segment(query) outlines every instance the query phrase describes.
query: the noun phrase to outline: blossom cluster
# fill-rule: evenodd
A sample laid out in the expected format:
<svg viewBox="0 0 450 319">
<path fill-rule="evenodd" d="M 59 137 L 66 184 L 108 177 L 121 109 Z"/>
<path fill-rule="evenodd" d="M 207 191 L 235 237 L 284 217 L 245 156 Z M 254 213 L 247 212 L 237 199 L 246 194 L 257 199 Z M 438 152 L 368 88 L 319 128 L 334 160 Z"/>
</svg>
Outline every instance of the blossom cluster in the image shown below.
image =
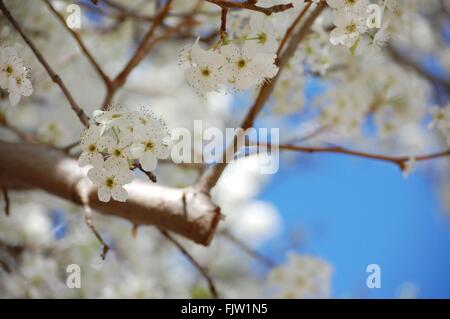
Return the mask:
<svg viewBox="0 0 450 319">
<path fill-rule="evenodd" d="M 433 108 L 432 113 L 432 120 L 429 125 L 429 129 L 435 129 L 440 133 L 446 138 L 448 144 L 450 145 L 450 105 L 445 106 L 447 107 L 437 107 Z"/>
<path fill-rule="evenodd" d="M 18 104 L 22 96 L 29 96 L 32 94 L 33 90 L 32 84 L 29 78 L 29 72 L 23 61 L 19 56 L 16 49 L 11 46 L 0 46 L 0 88 L 7 91 L 9 95 L 9 100 L 12 106 L 14 106 Z"/>
<path fill-rule="evenodd" d="M 327 4 L 333 9 L 333 20 L 335 27 L 330 34 L 330 42 L 334 45 L 344 45 L 354 53 L 361 42 L 368 42 L 370 48 L 376 50 L 385 45 L 389 38 L 387 22 L 381 25 L 382 21 L 376 21 L 379 19 L 381 20 L 384 9 L 396 10 L 396 0 L 383 1 L 383 8 L 377 5 L 374 10 L 369 0 L 356 0 L 352 1 L 340 0 L 327 0 Z M 380 16 L 377 17 L 377 10 L 381 10 L 378 12 Z M 366 34 L 368 38 L 362 38 Z M 377 30 L 374 32 L 369 32 L 372 30 Z"/>
<path fill-rule="evenodd" d="M 287 263 L 281 266 L 274 268 L 269 275 L 269 280 L 274 288 L 276 293 L 279 298 L 294 299 L 308 299 L 329 298 L 330 292 L 332 269 L 330 265 L 324 261 L 315 257 L 303 255 L 290 254 Z"/>
<path fill-rule="evenodd" d="M 134 176 L 132 170 L 138 167 L 147 172 L 152 172 L 157 168 L 158 159 L 167 157 L 169 135 L 167 127 L 164 121 L 145 109 L 138 111 L 130 111 L 121 106 L 114 106 L 106 111 L 95 110 L 93 116 L 94 122 L 81 133 L 80 145 L 82 152 L 79 158 L 79 166 L 93 165 L 88 172 L 88 177 L 98 188 L 98 196 L 100 201 L 107 202 L 112 198 L 118 201 L 126 201 L 128 195 L 126 190 L 123 186 L 131 182 Z"/>
<path fill-rule="evenodd" d="M 188 83 L 201 95 L 207 92 L 216 91 L 223 87 L 229 88 L 233 90 L 245 90 L 262 84 L 267 80 L 271 79 L 277 75 L 278 71 L 278 67 L 276 63 L 278 44 L 274 26 L 272 21 L 260 15 L 252 17 L 249 23 L 250 28 L 249 33 L 241 37 L 232 39 L 225 35 L 222 38 L 216 45 L 207 50 L 200 47 L 198 39 L 191 47 L 183 49 L 180 55 L 180 63 L 185 69 L 185 77 Z"/>
</svg>

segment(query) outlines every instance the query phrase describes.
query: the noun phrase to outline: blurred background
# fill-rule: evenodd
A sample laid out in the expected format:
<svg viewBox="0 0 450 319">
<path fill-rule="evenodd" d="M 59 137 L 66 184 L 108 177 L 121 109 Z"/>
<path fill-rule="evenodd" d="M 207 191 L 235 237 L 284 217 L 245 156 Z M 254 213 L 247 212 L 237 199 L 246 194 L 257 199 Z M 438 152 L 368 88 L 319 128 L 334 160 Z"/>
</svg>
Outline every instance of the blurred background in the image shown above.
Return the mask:
<svg viewBox="0 0 450 319">
<path fill-rule="evenodd" d="M 212 194 L 225 216 L 210 247 L 202 247 L 182 238 L 175 237 L 210 274 L 222 298 L 450 298 L 450 161 L 443 158 L 415 164 L 409 174 L 403 174 L 395 164 L 337 154 L 307 154 L 283 152 L 280 158 L 280 170 L 274 175 L 260 175 L 257 156 L 249 156 L 229 165 Z M 280 128 L 280 142 L 320 132 L 304 141 L 305 146 L 342 146 L 378 154 L 405 155 L 427 154 L 448 148 L 447 137 L 428 129 L 434 107 L 447 108 L 449 95 L 442 83 L 428 81 L 427 74 L 448 81 L 450 72 L 450 1 L 399 0 L 396 8 L 388 6 L 393 45 L 421 68 L 424 74 L 394 62 L 386 47 L 374 59 L 361 52 L 350 54 L 348 49 L 331 46 L 329 36 L 332 14 L 328 9 L 313 27 L 313 34 L 299 50 L 256 123 L 256 127 Z M 9 192 L 11 200 L 11 217 L 0 213 L 0 298 L 208 298 L 213 297 L 205 279 L 177 248 L 152 227 L 140 227 L 134 238 L 131 224 L 127 221 L 98 214 L 94 214 L 94 224 L 112 249 L 105 260 L 100 259 L 101 245 L 84 224 L 82 208 L 37 190 Z M 216 38 L 204 39 L 220 26 L 220 9 L 205 2 L 196 25 L 180 36 L 161 41 L 132 73 L 114 100 L 134 110 L 143 106 L 163 117 L 171 128 L 186 127 L 192 131 L 194 120 L 202 119 L 204 127 L 237 127 L 249 108 L 257 92 L 213 92 L 201 97 L 187 84 L 179 64 L 179 52 L 202 35 L 204 48 L 212 46 Z M 4 91 L 0 92 L 0 139 L 10 142 L 24 142 L 13 132 L 18 130 L 33 135 L 42 143 L 61 148 L 78 140 L 82 129 L 59 90 L 51 81 L 32 53 L 7 22 L 4 16 L 0 16 L 0 45 L 14 45 L 30 69 L 34 92 L 31 97 L 23 97 L 17 106 L 11 107 Z M 61 15 L 67 16 L 66 6 L 76 2 L 82 9 L 82 27 L 78 32 L 107 73 L 112 76 L 119 73 L 138 45 L 155 13 L 166 1 L 137 0 L 134 4 L 124 0 L 104 1 L 97 7 L 89 1 L 50 1 Z M 103 101 L 105 88 L 73 39 L 41 1 L 7 0 L 6 5 L 31 36 L 89 116 Z M 162 162 L 155 173 L 163 186 L 185 187 L 196 181 L 203 168 Z M 343 97 L 353 108 L 338 113 L 360 114 L 356 110 L 363 109 L 356 127 L 343 125 L 324 130 L 327 111 Z M 191 10 L 193 1 L 173 1 L 173 14 L 159 32 L 174 24 Z M 253 13 L 233 11 L 229 22 L 230 34 L 241 32 Z M 81 289 L 69 289 L 66 284 L 67 268 L 71 264 L 80 265 L 82 272 Z M 369 289 L 366 283 L 370 263 L 381 266 L 381 288 Z M 372 100 L 386 92 L 384 104 L 372 111 Z M 71 155 L 75 160 L 81 151 L 75 147 Z M 260 0 L 261 6 L 280 2 Z M 141 173 L 136 178 L 147 179 Z"/>
</svg>

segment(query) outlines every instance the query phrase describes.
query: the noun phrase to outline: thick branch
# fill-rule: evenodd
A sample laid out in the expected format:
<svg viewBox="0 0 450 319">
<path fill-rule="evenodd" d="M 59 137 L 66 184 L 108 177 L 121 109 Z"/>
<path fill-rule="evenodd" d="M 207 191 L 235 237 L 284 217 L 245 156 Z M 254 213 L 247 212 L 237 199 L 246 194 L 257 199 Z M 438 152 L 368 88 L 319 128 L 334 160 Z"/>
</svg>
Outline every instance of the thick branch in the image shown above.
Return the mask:
<svg viewBox="0 0 450 319">
<path fill-rule="evenodd" d="M 10 189 L 17 187 L 29 189 L 40 189 L 54 195 L 81 205 L 81 196 L 87 196 L 90 207 L 104 214 L 121 217 L 136 225 L 154 225 L 158 228 L 176 233 L 203 245 L 209 245 L 221 216 L 219 208 L 212 202 L 209 196 L 198 192 L 190 188 L 182 189 L 171 188 L 137 180 L 125 186 L 129 194 L 129 199 L 125 203 L 113 201 L 104 204 L 98 200 L 97 190 L 88 179 L 86 175 L 86 170 L 79 167 L 77 161 L 69 157 L 63 152 L 40 145 L 28 144 L 16 144 L 0 142 L 0 154 L 8 154 L 8 156 L 0 156 L 0 187 Z"/>
</svg>

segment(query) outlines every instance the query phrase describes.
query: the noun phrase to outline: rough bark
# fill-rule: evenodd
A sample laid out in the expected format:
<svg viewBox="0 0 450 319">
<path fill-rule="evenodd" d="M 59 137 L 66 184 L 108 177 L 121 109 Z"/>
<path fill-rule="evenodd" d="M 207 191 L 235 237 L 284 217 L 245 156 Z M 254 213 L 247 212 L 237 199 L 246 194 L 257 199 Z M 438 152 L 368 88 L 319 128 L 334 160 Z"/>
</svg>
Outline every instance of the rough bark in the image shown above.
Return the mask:
<svg viewBox="0 0 450 319">
<path fill-rule="evenodd" d="M 209 245 L 221 216 L 219 207 L 212 202 L 210 196 L 191 188 L 180 189 L 167 187 L 142 181 L 137 179 L 126 186 L 130 197 L 125 203 L 114 201 L 103 203 L 98 200 L 97 191 L 87 177 L 87 169 L 79 167 L 77 161 L 69 157 L 63 152 L 41 145 L 0 142 L 0 186 L 8 189 L 19 188 L 39 189 L 78 204 L 82 204 L 82 197 L 87 198 L 91 208 L 103 214 L 117 216 L 128 220 L 134 225 L 153 225 L 163 230 L 171 231 L 203 245 Z"/>
</svg>

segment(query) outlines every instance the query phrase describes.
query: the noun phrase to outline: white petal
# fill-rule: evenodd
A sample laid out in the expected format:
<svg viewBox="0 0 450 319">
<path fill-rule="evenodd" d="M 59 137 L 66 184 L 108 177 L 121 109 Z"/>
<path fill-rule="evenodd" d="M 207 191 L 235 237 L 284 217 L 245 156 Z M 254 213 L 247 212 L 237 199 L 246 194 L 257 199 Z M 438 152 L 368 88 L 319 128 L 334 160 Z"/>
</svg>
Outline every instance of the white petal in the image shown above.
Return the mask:
<svg viewBox="0 0 450 319">
<path fill-rule="evenodd" d="M 144 154 L 139 160 L 142 166 L 145 171 L 153 171 L 156 169 L 157 165 L 157 160 L 153 153 L 149 152 L 145 152 Z"/>
<path fill-rule="evenodd" d="M 103 172 L 100 168 L 96 167 L 94 167 L 89 170 L 87 174 L 88 178 L 95 184 L 97 185 L 101 185 L 104 182 L 105 176 Z"/>
<path fill-rule="evenodd" d="M 128 194 L 126 190 L 121 186 L 116 186 L 111 190 L 111 194 L 114 200 L 122 202 L 124 202 L 127 200 L 128 196 Z"/>
<path fill-rule="evenodd" d="M 124 185 L 130 183 L 134 178 L 134 173 L 128 168 L 123 167 L 115 173 L 116 180 L 118 184 Z"/>
<path fill-rule="evenodd" d="M 132 157 L 136 159 L 141 157 L 143 155 L 145 148 L 145 146 L 141 143 L 133 143 L 130 147 L 130 152 L 132 156 Z"/>
<path fill-rule="evenodd" d="M 220 52 L 224 57 L 233 60 L 231 61 L 237 60 L 240 56 L 240 52 L 239 48 L 235 45 L 234 44 L 230 44 L 230 45 L 223 46 L 220 48 Z"/>
<path fill-rule="evenodd" d="M 26 78 L 23 78 L 22 81 L 20 89 L 21 89 L 21 94 L 24 96 L 30 96 L 33 92 L 33 88 L 30 80 Z"/>
<path fill-rule="evenodd" d="M 111 192 L 109 188 L 102 186 L 101 185 L 98 189 L 98 197 L 100 201 L 105 202 L 109 202 L 111 198 Z"/>
<path fill-rule="evenodd" d="M 105 161 L 104 166 L 105 170 L 108 172 L 114 173 L 119 171 L 122 169 L 129 169 L 129 165 L 127 160 L 123 158 L 119 158 L 115 157 L 112 156 Z"/>
<path fill-rule="evenodd" d="M 90 160 L 87 152 L 82 152 L 80 155 L 79 160 L 78 158 L 78 163 L 80 167 L 83 167 L 89 164 L 90 162 Z"/>
<path fill-rule="evenodd" d="M 14 91 L 10 91 L 9 96 L 9 100 L 12 106 L 16 106 L 19 102 L 21 97 L 20 93 L 15 90 Z"/>
</svg>

